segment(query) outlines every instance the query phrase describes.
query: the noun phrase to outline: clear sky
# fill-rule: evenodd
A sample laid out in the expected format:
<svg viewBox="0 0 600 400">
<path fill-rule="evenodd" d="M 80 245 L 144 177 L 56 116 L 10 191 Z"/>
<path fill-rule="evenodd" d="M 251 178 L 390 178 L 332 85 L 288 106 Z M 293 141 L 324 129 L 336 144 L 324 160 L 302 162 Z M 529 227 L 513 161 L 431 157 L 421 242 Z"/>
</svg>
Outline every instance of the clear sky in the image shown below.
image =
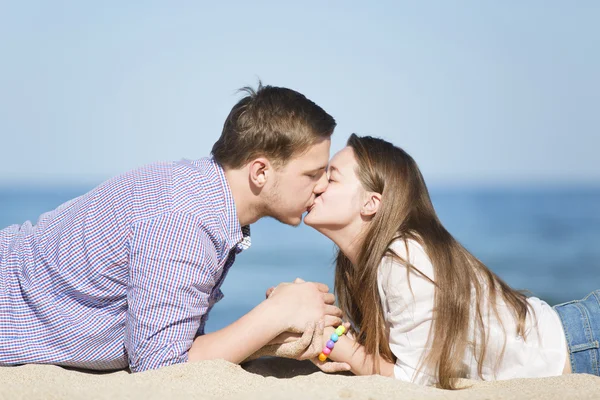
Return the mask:
<svg viewBox="0 0 600 400">
<path fill-rule="evenodd" d="M 0 183 L 40 184 L 96 182 L 151 161 L 207 156 L 229 110 L 240 97 L 235 89 L 261 80 L 266 84 L 295 88 L 327 110 L 338 122 L 332 150 L 340 149 L 351 132 L 383 137 L 406 149 L 418 161 L 428 182 L 456 185 L 600 183 L 600 18 L 600 1 L 299 1 L 295 2 L 169 1 L 0 1 Z"/>
</svg>

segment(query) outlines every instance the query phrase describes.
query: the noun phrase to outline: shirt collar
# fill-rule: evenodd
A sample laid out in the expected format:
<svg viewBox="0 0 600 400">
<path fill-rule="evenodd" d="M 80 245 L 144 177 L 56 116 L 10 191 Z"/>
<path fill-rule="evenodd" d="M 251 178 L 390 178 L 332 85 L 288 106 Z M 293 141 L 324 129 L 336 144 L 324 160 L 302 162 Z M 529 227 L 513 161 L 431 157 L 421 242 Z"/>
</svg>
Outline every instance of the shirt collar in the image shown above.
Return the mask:
<svg viewBox="0 0 600 400">
<path fill-rule="evenodd" d="M 232 192 L 224 173 L 222 166 L 211 157 L 206 159 L 207 163 L 215 173 L 222 188 L 222 192 L 224 197 L 222 215 L 226 236 L 227 243 L 229 248 L 235 248 L 237 254 L 251 246 L 250 224 L 241 227 L 238 219 L 237 212 Z"/>
</svg>

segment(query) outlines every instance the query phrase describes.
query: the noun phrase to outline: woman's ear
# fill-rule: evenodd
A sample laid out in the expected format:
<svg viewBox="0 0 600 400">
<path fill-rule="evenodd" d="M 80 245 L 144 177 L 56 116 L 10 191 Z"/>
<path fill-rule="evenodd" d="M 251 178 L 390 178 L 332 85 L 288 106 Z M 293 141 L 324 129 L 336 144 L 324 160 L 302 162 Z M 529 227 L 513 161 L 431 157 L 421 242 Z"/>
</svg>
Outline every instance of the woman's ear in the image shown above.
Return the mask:
<svg viewBox="0 0 600 400">
<path fill-rule="evenodd" d="M 365 200 L 361 209 L 361 215 L 364 217 L 373 217 L 377 212 L 380 206 L 381 198 L 381 194 L 374 192 L 366 192 L 365 196 Z"/>
<path fill-rule="evenodd" d="M 249 179 L 253 186 L 257 188 L 263 188 L 267 181 L 271 171 L 271 166 L 269 160 L 265 158 L 258 158 L 253 160 L 249 164 Z"/>
</svg>

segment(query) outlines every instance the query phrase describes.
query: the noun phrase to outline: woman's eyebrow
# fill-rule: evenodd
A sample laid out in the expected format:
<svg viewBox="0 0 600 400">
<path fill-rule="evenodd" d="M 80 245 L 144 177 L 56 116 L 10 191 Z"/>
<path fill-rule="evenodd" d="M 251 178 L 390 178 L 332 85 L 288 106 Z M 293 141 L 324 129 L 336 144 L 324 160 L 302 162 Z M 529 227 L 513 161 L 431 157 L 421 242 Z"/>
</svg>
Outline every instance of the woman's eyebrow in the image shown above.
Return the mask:
<svg viewBox="0 0 600 400">
<path fill-rule="evenodd" d="M 340 171 L 339 169 L 332 165 L 329 165 L 328 170 L 329 168 L 330 173 L 336 172 L 337 174 L 342 175 L 343 175 Z"/>
</svg>

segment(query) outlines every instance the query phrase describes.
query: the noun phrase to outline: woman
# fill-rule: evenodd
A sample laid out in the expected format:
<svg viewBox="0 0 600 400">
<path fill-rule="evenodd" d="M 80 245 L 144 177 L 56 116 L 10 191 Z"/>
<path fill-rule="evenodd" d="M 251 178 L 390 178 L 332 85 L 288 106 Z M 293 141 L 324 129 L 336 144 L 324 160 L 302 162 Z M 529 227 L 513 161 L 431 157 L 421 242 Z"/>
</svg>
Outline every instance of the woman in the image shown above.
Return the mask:
<svg viewBox="0 0 600 400">
<path fill-rule="evenodd" d="M 340 306 L 353 327 L 349 335 L 341 336 L 328 356 L 332 361 L 348 363 L 355 374 L 381 374 L 408 381 L 450 389 L 456 388 L 458 377 L 487 380 L 560 375 L 571 371 L 598 374 L 600 323 L 600 291 L 594 292 L 583 300 L 566 303 L 553 308 L 540 299 L 526 296 L 511 288 L 453 238 L 438 219 L 423 178 L 415 162 L 406 152 L 381 139 L 351 135 L 346 147 L 334 156 L 330 163 L 328 188 L 316 201 L 305 218 L 305 223 L 327 236 L 339 247 L 336 263 L 335 288 Z"/>
</svg>

